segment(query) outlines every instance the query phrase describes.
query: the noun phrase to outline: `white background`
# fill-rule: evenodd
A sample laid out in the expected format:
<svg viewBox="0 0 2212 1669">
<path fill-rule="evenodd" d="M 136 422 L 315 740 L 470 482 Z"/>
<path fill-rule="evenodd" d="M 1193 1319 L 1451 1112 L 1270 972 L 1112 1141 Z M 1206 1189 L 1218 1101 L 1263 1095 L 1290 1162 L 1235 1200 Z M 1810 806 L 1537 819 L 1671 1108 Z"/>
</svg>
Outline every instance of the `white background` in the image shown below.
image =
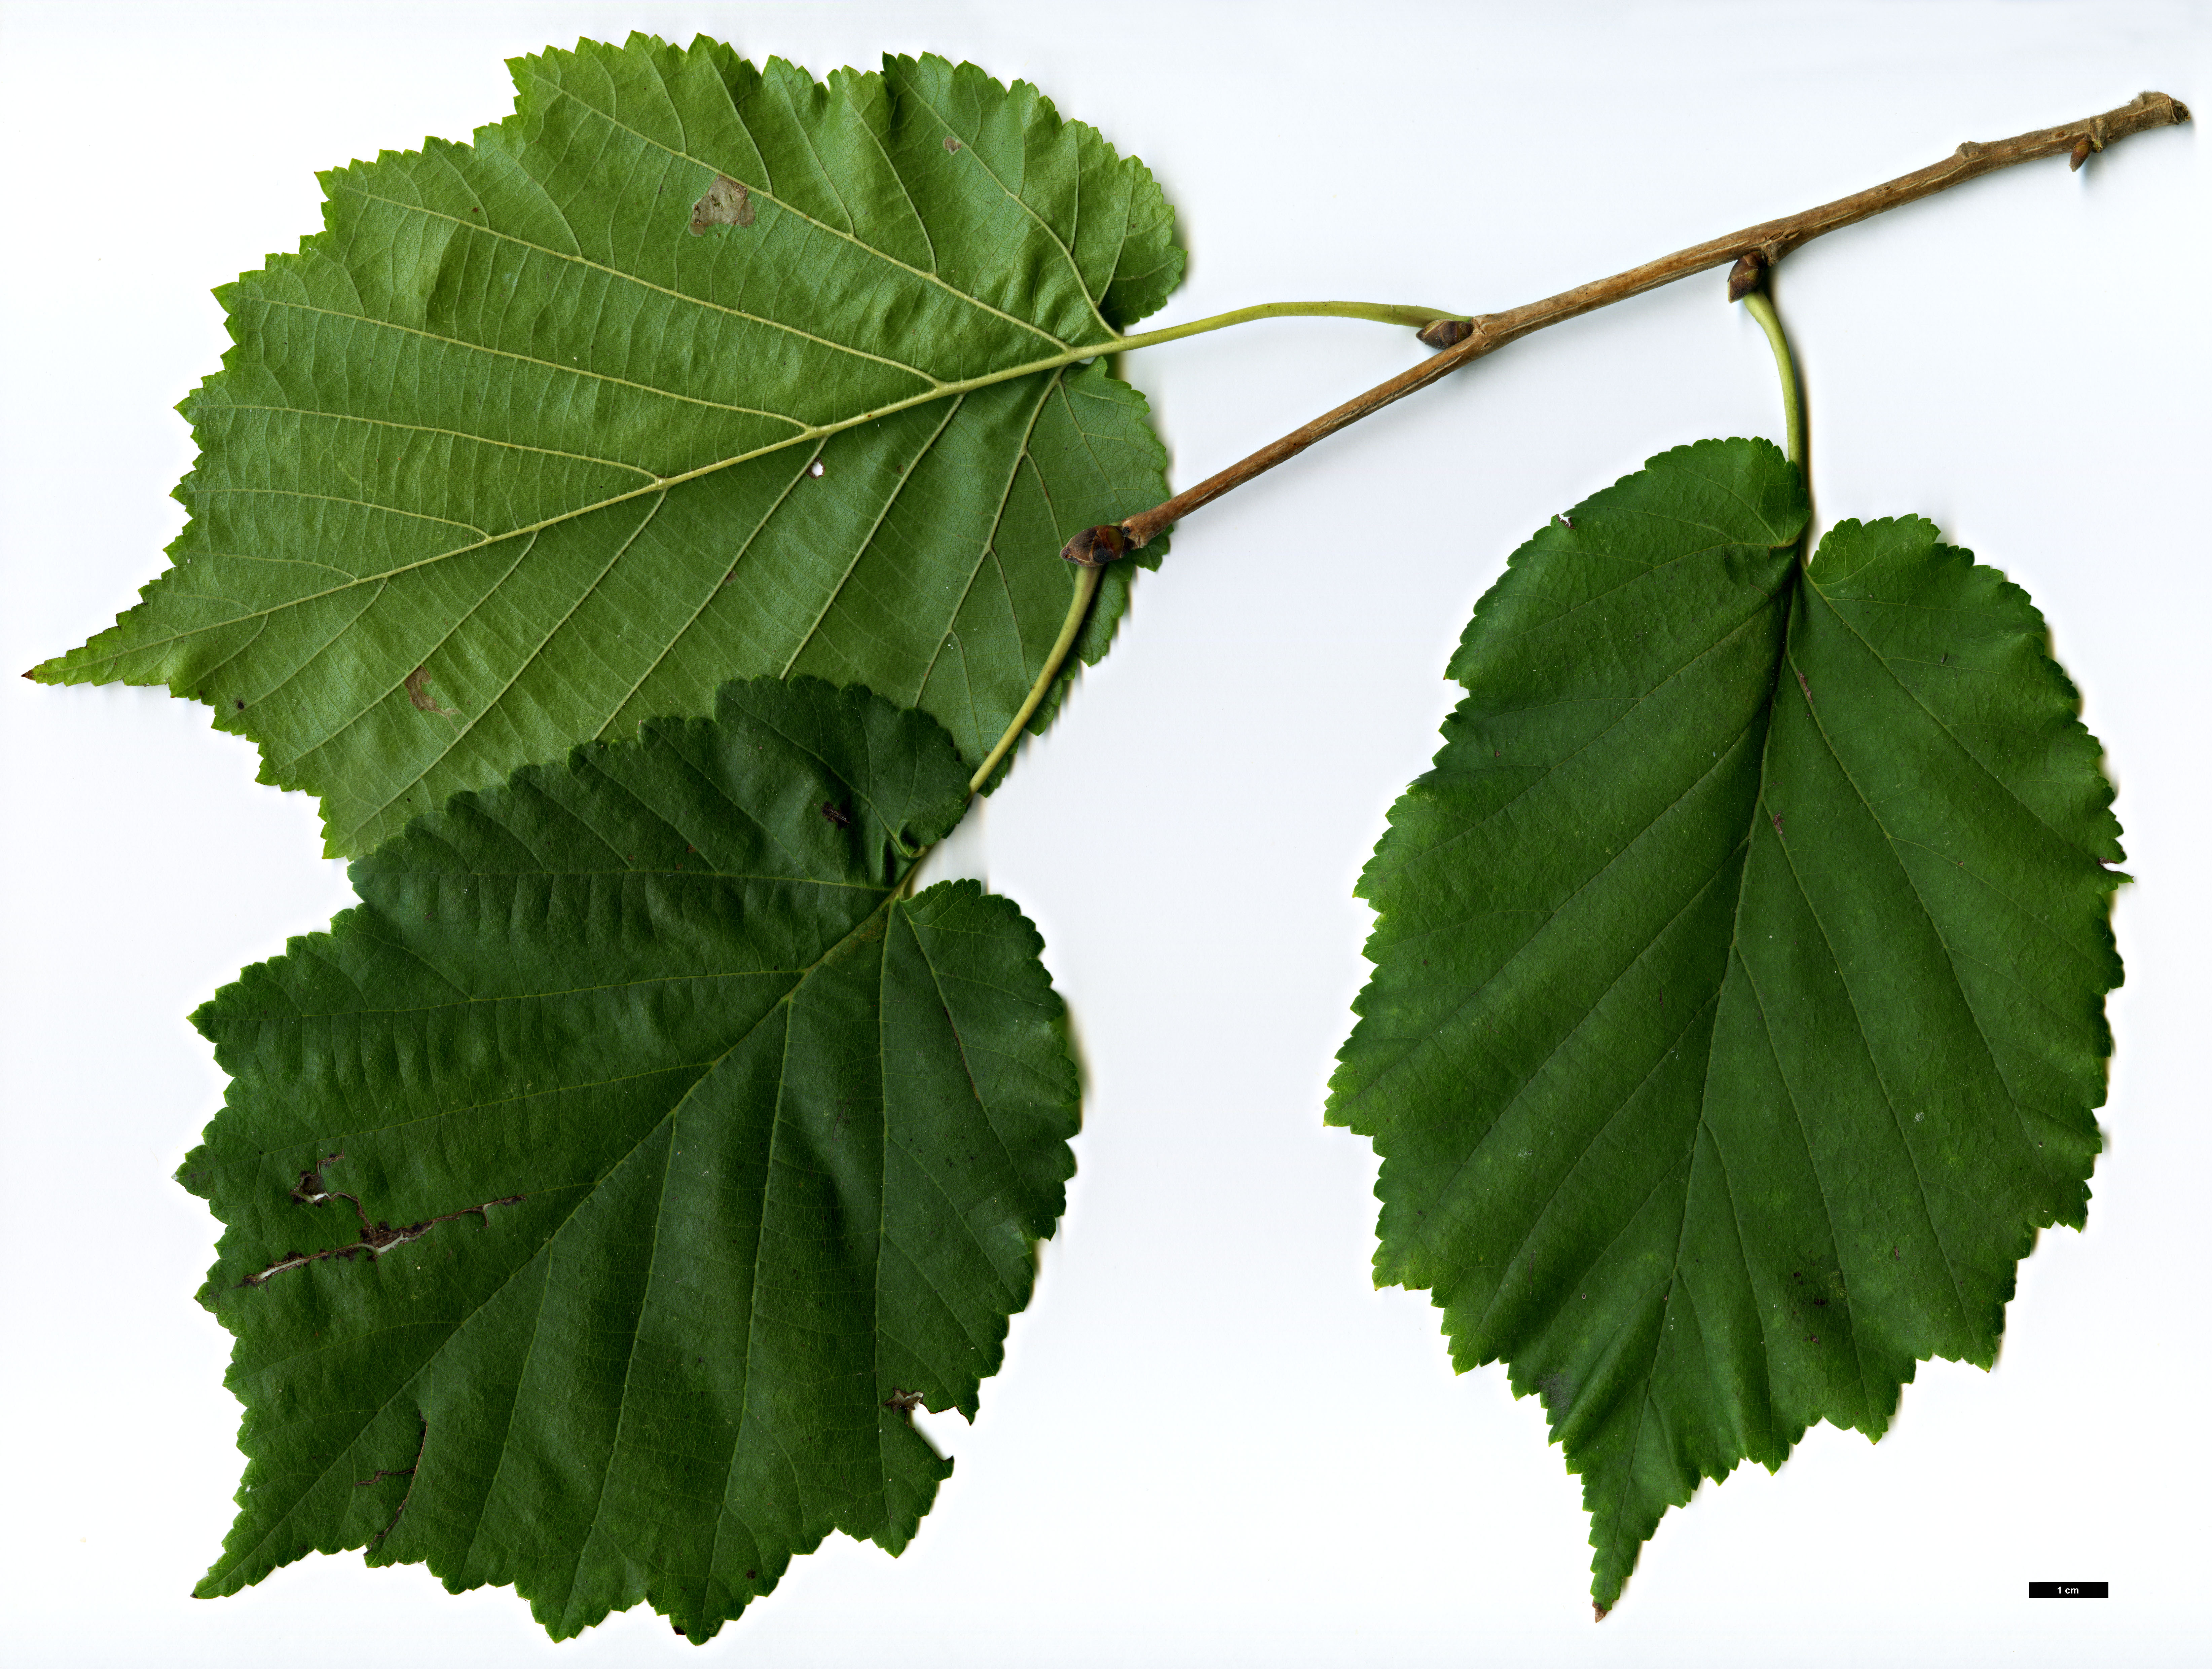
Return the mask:
<svg viewBox="0 0 2212 1669">
<path fill-rule="evenodd" d="M 205 1208 L 168 1180 L 223 1087 L 186 1013 L 349 899 L 306 798 L 255 786 L 252 750 L 160 691 L 0 684 L 5 939 L 0 1654 L 19 1665 L 955 1664 L 2159 1664 L 2205 1660 L 2205 1114 L 2207 445 L 2208 176 L 2194 127 L 2132 138 L 2076 175 L 2044 161 L 1821 240 L 1786 261 L 1777 291 L 1807 369 L 1823 518 L 1920 512 L 2030 589 L 2110 753 L 2136 881 L 2117 908 L 2128 975 L 2089 1230 L 2051 1232 L 2023 1270 L 1997 1370 L 1928 1365 L 1885 1441 L 1816 1429 L 1778 1478 L 1751 1467 L 1666 1519 L 1613 1616 L 1592 1627 L 1578 1488 L 1498 1367 L 1455 1377 L 1424 1296 L 1370 1287 L 1372 1154 L 1319 1117 L 1369 919 L 1349 889 L 1394 798 L 1433 751 L 1449 649 L 1508 552 L 1550 515 L 1679 441 L 1779 428 L 1767 349 L 1711 274 L 1527 340 L 1188 521 L 1101 668 L 952 855 L 1030 913 L 1078 1022 L 1091 1078 L 1072 1205 L 977 1425 L 929 1421 L 959 1467 L 904 1558 L 836 1539 L 702 1653 L 641 1610 L 553 1648 L 507 1590 L 449 1598 L 425 1572 L 316 1557 L 218 1603 L 185 1597 L 218 1548 L 240 1467 L 222 1332 L 191 1301 L 214 1237 Z M 815 69 L 927 48 L 1032 81 L 1154 168 L 1181 214 L 1192 272 L 1161 324 L 1262 300 L 1351 297 L 1497 309 L 1899 173 L 1953 149 L 2111 107 L 2153 86 L 2212 110 L 2212 14 L 2143 4 L 1158 5 L 78 4 L 0 10 L 4 669 L 9 675 L 99 630 L 161 566 L 191 442 L 172 410 L 225 346 L 210 288 L 319 224 L 314 168 L 470 130 L 509 108 L 502 58 L 579 36 L 707 32 Z M 1354 322 L 1262 324 L 1134 356 L 1185 484 L 1419 356 L 1405 333 Z M 2107 1604 L 2029 1604 L 2025 1582 L 2109 1579 Z"/>
</svg>

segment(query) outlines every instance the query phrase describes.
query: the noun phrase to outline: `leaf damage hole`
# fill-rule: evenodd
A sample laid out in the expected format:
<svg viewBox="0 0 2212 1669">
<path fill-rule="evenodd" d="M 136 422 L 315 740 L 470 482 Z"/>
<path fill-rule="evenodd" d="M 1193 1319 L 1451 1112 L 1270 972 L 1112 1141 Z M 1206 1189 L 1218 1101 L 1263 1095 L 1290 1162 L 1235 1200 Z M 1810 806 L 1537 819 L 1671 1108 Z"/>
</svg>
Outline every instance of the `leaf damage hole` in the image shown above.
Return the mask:
<svg viewBox="0 0 2212 1669">
<path fill-rule="evenodd" d="M 240 1286 L 259 1286 L 282 1272 L 326 1259 L 352 1259 L 365 1251 L 375 1259 L 392 1248 L 418 1240 L 439 1224 L 476 1214 L 488 1223 L 491 1207 L 521 1203 L 526 1196 L 520 1194 L 489 1200 L 398 1228 L 381 1221 L 371 1221 L 357 1196 L 324 1187 L 322 1171 L 345 1156 L 342 1150 L 326 1156 L 302 1173 L 290 1196 L 299 1203 L 319 1207 L 333 1199 L 343 1199 L 352 1205 L 359 1220 L 360 1235 L 355 1242 L 309 1253 L 289 1252 L 263 1270 L 243 1278 Z"/>
<path fill-rule="evenodd" d="M 922 1405 L 924 1399 L 921 1393 L 894 1387 L 890 1395 L 879 1405 L 897 1412 L 911 1427 L 915 1411 Z"/>
<path fill-rule="evenodd" d="M 422 1456 L 427 1448 L 428 1427 L 426 1419 L 421 1424 L 417 1449 L 413 1461 L 405 1468 L 380 1469 L 368 1478 L 356 1481 L 356 1487 L 367 1487 L 388 1476 L 406 1476 L 410 1481 L 390 1517 L 372 1539 L 380 1545 L 396 1526 L 411 1498 L 414 1477 L 418 1473 Z"/>
<path fill-rule="evenodd" d="M 712 226 L 724 225 L 746 228 L 754 223 L 756 214 L 746 185 L 725 174 L 719 174 L 694 204 L 689 228 L 691 235 L 701 235 Z"/>
</svg>

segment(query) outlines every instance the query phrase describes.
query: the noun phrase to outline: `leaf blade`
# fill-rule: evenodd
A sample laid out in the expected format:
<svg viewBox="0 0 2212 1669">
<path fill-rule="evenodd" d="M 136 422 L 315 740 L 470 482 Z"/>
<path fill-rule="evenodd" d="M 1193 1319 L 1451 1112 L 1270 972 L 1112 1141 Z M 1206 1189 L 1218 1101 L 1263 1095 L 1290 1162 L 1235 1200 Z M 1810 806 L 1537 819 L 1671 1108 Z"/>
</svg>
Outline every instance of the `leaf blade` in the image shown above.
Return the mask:
<svg viewBox="0 0 2212 1669">
<path fill-rule="evenodd" d="M 910 1425 L 904 1399 L 972 1412 L 1064 1201 L 1077 1097 L 1060 1008 L 1019 911 L 963 882 L 898 896 L 915 858 L 965 806 L 963 768 L 933 722 L 870 695 L 805 680 L 731 685 L 717 720 L 654 724 L 640 742 L 581 750 L 568 768 L 529 768 L 496 795 L 465 796 L 355 867 L 363 905 L 225 990 L 196 1017 L 234 1078 L 229 1099 L 181 1175 L 228 1223 L 204 1299 L 239 1337 L 229 1381 L 247 1405 L 240 1518 L 201 1593 L 232 1593 L 307 1551 L 367 1546 L 373 1563 L 424 1562 L 453 1588 L 511 1582 L 558 1638 L 644 1598 L 704 1640 L 832 1529 L 903 1548 L 950 1466 Z"/>
<path fill-rule="evenodd" d="M 1816 1418 L 1880 1435 L 1921 1356 L 1991 1361 L 2017 1264 L 2042 1224 L 2082 1222 L 2109 1041 L 2102 998 L 2120 976 L 2106 915 L 2118 835 L 2096 751 L 2026 597 L 1915 522 L 1838 525 L 1808 572 L 1789 550 L 1804 514 L 1796 476 L 1764 442 L 1710 442 L 1664 455 L 1526 544 L 1478 610 L 1450 671 L 1468 689 L 1432 770 L 1402 798 L 1360 888 L 1377 909 L 1371 977 L 1334 1083 L 1329 1118 L 1371 1136 L 1383 1158 L 1376 1278 L 1432 1290 L 1460 1368 L 1506 1359 L 1516 1393 L 1539 1392 L 1592 1514 L 1594 1599 L 1608 1608 L 1664 1512 L 1747 1457 L 1774 1467 Z M 1682 681 L 1732 643 L 1734 680 Z"/>
<path fill-rule="evenodd" d="M 640 38 L 517 62 L 518 113 L 465 146 L 440 143 L 326 173 L 326 229 L 222 292 L 235 345 L 186 406 L 203 456 L 179 490 L 194 518 L 139 605 L 81 648 L 33 670 L 45 681 L 159 683 L 204 701 L 264 750 L 264 780 L 322 795 L 331 851 L 363 852 L 452 793 L 664 712 L 706 712 L 724 678 L 811 670 L 907 695 L 945 721 L 971 762 L 987 752 L 1027 694 L 1067 603 L 1056 549 L 1081 526 L 1118 519 L 1164 496 L 1164 456 L 1137 394 L 1091 360 L 1181 273 L 1168 210 L 1148 173 L 1029 89 L 926 58 L 818 84 L 786 64 L 755 69 L 710 41 L 682 52 Z M 1126 601 L 1127 574 L 1103 589 L 1084 656 L 1102 654 Z M 1077 399 L 1110 415 L 1090 424 L 1054 415 L 1036 446 L 1007 413 L 1071 410 Z M 962 610 L 984 570 L 1008 576 L 986 619 Z M 724 181 L 743 202 L 703 228 L 693 209 Z M 1010 523 L 1003 502 L 1018 478 L 1026 502 Z M 1014 191 L 990 169 L 1022 166 Z M 961 677 L 930 682 L 948 656 Z"/>
</svg>

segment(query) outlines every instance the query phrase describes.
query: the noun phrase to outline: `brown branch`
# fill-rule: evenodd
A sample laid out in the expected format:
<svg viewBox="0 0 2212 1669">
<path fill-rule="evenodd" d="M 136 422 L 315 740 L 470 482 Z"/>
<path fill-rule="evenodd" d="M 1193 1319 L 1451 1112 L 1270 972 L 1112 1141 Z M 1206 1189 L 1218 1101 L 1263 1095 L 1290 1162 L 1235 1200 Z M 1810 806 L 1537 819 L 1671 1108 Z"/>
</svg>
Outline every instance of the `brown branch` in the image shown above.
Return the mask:
<svg viewBox="0 0 2212 1669">
<path fill-rule="evenodd" d="M 2014 164 L 2065 154 L 2076 168 L 2088 155 L 2133 133 L 2190 120 L 2189 110 L 2169 95 L 2147 91 L 2129 104 L 2103 114 L 1991 143 L 1966 143 L 1943 161 L 1843 199 L 1699 244 L 1623 272 L 1504 313 L 1476 316 L 1464 333 L 1431 325 L 1421 338 L 1434 346 L 1453 342 L 1433 358 L 1374 387 L 1187 490 L 1118 525 L 1129 546 L 1139 548 L 1175 521 L 1351 424 L 1443 378 L 1520 337 L 1705 270 L 1749 258 L 1766 267 L 1815 237 Z"/>
</svg>

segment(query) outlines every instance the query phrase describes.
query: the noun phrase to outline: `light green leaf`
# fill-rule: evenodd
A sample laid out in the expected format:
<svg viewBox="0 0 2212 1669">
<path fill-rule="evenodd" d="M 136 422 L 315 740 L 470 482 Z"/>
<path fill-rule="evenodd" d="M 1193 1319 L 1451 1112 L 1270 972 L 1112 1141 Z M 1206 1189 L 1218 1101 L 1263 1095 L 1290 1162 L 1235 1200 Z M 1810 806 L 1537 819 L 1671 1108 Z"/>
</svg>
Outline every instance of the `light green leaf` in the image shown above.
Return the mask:
<svg viewBox="0 0 2212 1669">
<path fill-rule="evenodd" d="M 584 746 L 565 767 L 526 768 L 501 791 L 461 796 L 352 868 L 363 904 L 228 986 L 194 1017 L 235 1082 L 181 1177 L 228 1224 L 203 1300 L 238 1337 L 228 1383 L 246 1405 L 240 1515 L 200 1593 L 230 1593 L 310 1551 L 366 1546 L 371 1563 L 423 1562 L 453 1589 L 512 1583 L 557 1638 L 643 1599 L 704 1640 L 834 1528 L 899 1551 L 951 1467 L 909 1423 L 915 1404 L 971 1414 L 1062 1206 L 1079 1095 L 1060 1007 L 1019 911 L 964 881 L 900 897 L 918 850 L 951 826 L 966 802 L 966 768 L 936 723 L 860 690 L 763 678 L 727 687 L 716 720 L 653 721 L 636 742 Z"/>
<path fill-rule="evenodd" d="M 972 766 L 1000 737 L 1040 671 L 1071 598 L 1061 543 L 1165 498 L 1164 458 L 1140 397 L 1094 358 L 1170 292 L 1182 270 L 1168 207 L 1148 173 L 1030 88 L 933 58 L 888 59 L 882 76 L 841 70 L 824 86 L 780 60 L 757 70 L 711 40 L 683 51 L 641 37 L 516 60 L 517 112 L 466 146 L 438 142 L 326 173 L 325 230 L 220 292 L 236 346 L 185 406 L 202 453 L 177 494 L 193 513 L 167 570 L 113 628 L 33 673 L 45 681 L 166 683 L 261 746 L 264 780 L 321 795 L 329 851 L 364 853 L 447 797 L 660 714 L 706 713 L 730 676 L 813 674 L 866 686 L 939 719 Z M 1124 609 L 1129 573 L 1106 574 L 1080 652 L 1095 662 Z"/>
<path fill-rule="evenodd" d="M 1535 536 L 1480 604 L 1449 671 L 1467 689 L 1434 765 L 1402 798 L 1359 887 L 1379 916 L 1367 953 L 1376 964 L 1335 1078 L 1329 1118 L 1372 1138 L 1382 1158 L 1377 1279 L 1432 1290 L 1460 1369 L 1504 1359 L 1516 1393 L 1539 1392 L 1592 1514 L 1595 1602 L 1609 1607 L 1664 1511 L 1748 1457 L 1774 1468 L 1815 1419 L 1879 1435 L 1922 1357 L 1993 1362 L 2018 1261 L 2042 1225 L 2084 1222 L 2110 1044 L 2102 998 L 2121 979 L 2107 917 L 2119 845 L 2099 753 L 2026 595 L 1913 519 L 1837 525 L 1807 571 L 1795 559 L 1807 512 L 1798 473 L 1766 443 L 1732 440 L 1670 452 Z"/>
</svg>

